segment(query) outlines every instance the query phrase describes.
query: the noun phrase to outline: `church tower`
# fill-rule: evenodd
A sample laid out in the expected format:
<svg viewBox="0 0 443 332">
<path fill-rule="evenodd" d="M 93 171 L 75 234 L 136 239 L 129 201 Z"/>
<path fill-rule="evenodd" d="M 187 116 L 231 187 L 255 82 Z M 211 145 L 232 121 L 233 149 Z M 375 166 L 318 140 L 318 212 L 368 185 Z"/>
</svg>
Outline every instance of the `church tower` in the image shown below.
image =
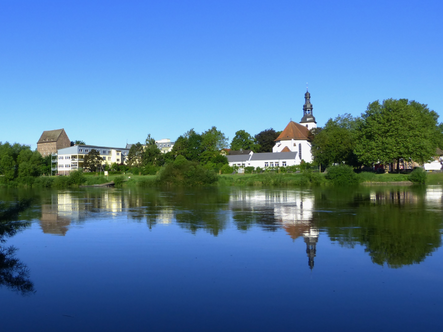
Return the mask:
<svg viewBox="0 0 443 332">
<path fill-rule="evenodd" d="M 310 101 L 310 94 L 308 90 L 305 94 L 305 103 L 303 106 L 303 116 L 301 120 L 300 124 L 304 126 L 309 130 L 310 130 L 317 127 L 317 124 L 314 116 L 313 115 L 313 107 Z"/>
</svg>

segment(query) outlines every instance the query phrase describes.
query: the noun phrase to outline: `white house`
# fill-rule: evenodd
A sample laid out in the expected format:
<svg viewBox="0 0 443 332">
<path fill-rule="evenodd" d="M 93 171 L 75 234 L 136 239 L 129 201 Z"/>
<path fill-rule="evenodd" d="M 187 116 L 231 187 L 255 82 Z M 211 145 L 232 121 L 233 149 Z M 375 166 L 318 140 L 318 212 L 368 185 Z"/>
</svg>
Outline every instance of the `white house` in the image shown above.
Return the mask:
<svg viewBox="0 0 443 332">
<path fill-rule="evenodd" d="M 251 153 L 248 155 L 227 155 L 229 166 L 259 167 L 263 168 L 270 167 L 286 166 L 299 165 L 303 159 L 306 162 L 312 162 L 313 158 L 311 152 L 311 144 L 309 138 L 309 131 L 317 126 L 313 112 L 313 107 L 310 101 L 310 94 L 307 90 L 305 94 L 305 103 L 303 107 L 303 116 L 300 123 L 290 122 L 274 142 L 276 142 L 272 153 Z"/>
<path fill-rule="evenodd" d="M 93 148 L 100 153 L 100 156 L 103 160 L 102 164 L 108 164 L 110 165 L 114 163 L 121 164 L 126 162 L 127 154 L 128 156 L 129 149 L 121 148 L 97 146 L 89 145 L 75 145 L 70 147 L 57 150 L 57 173 L 63 175 L 68 175 L 72 170 L 77 170 L 83 167 L 84 156 L 88 154 Z"/>
</svg>

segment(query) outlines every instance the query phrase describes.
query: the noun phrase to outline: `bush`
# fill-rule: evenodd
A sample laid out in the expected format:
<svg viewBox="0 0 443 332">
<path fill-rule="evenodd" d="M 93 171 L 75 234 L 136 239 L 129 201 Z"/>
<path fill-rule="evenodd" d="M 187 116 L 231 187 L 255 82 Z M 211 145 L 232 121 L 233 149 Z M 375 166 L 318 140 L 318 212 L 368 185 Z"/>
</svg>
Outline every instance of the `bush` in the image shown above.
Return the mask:
<svg viewBox="0 0 443 332">
<path fill-rule="evenodd" d="M 33 187 L 38 188 L 51 188 L 53 184 L 54 180 L 54 178 L 52 177 L 43 176 L 36 178 L 34 182 Z"/>
<path fill-rule="evenodd" d="M 115 187 L 119 188 L 122 187 L 123 184 L 125 179 L 124 176 L 117 176 L 119 177 L 115 177 L 114 180 Z"/>
<path fill-rule="evenodd" d="M 216 173 L 212 170 L 206 169 L 197 163 L 186 160 L 183 156 L 178 156 L 174 162 L 174 163 L 166 165 L 160 172 L 158 177 L 158 181 L 161 185 L 174 186 L 194 186 L 214 184 L 218 179 Z"/>
<path fill-rule="evenodd" d="M 427 174 L 425 170 L 421 168 L 415 168 L 410 174 L 408 178 L 409 180 L 410 181 L 417 184 L 425 184 L 427 176 Z"/>
<path fill-rule="evenodd" d="M 324 181 L 324 177 L 320 174 L 316 172 L 316 173 L 313 172 L 309 170 L 307 170 L 303 172 L 303 176 L 308 179 L 312 186 L 317 186 L 321 185 Z"/>
<path fill-rule="evenodd" d="M 79 171 L 72 171 L 69 176 L 69 184 L 71 185 L 75 185 L 79 186 L 85 182 L 86 180 L 86 179 L 83 174 L 83 172 L 78 170 Z"/>
<path fill-rule="evenodd" d="M 345 186 L 354 185 L 358 184 L 358 179 L 357 174 L 355 174 L 352 167 L 344 164 L 337 166 L 332 166 L 327 169 L 327 173 L 325 178 L 331 181 L 335 185 Z"/>
<path fill-rule="evenodd" d="M 153 165 L 147 165 L 142 168 L 142 175 L 156 175 L 157 173 L 160 169 L 161 168 Z"/>
<path fill-rule="evenodd" d="M 227 165 L 223 165 L 221 169 L 221 173 L 224 174 L 232 174 L 234 170 L 233 169 L 231 166 Z"/>
<path fill-rule="evenodd" d="M 245 170 L 245 174 L 252 174 L 255 168 L 251 166 L 247 167 L 245 167 L 244 170 Z"/>
<path fill-rule="evenodd" d="M 58 176 L 54 179 L 53 183 L 53 187 L 57 189 L 61 189 L 66 188 L 69 186 L 69 177 L 65 176 Z"/>
</svg>

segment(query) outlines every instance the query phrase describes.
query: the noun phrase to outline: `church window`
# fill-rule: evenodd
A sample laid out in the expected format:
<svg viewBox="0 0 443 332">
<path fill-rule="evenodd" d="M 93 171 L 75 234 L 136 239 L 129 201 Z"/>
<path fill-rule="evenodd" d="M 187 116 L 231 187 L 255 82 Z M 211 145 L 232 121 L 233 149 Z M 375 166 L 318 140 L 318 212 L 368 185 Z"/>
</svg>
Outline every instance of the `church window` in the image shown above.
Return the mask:
<svg viewBox="0 0 443 332">
<path fill-rule="evenodd" d="M 302 146 L 300 142 L 299 144 L 299 155 L 300 161 L 302 158 Z"/>
</svg>

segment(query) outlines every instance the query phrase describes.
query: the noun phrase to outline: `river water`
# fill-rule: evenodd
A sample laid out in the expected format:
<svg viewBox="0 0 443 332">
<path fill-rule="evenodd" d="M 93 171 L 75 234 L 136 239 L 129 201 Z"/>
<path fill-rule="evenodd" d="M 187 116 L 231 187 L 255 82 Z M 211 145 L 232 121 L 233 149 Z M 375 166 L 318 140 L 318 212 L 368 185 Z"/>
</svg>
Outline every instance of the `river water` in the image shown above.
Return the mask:
<svg viewBox="0 0 443 332">
<path fill-rule="evenodd" d="M 31 199 L 31 206 L 17 218 L 20 222 L 2 223 L 0 262 L 1 331 L 305 331 L 398 331 L 441 330 L 443 326 L 443 257 L 441 247 L 443 223 L 443 191 L 441 186 L 418 187 L 301 190 L 297 189 L 211 189 L 164 191 L 128 189 L 63 190 L 57 191 L 0 191 L 0 203 Z M 7 250 L 15 246 L 15 252 Z"/>
</svg>

